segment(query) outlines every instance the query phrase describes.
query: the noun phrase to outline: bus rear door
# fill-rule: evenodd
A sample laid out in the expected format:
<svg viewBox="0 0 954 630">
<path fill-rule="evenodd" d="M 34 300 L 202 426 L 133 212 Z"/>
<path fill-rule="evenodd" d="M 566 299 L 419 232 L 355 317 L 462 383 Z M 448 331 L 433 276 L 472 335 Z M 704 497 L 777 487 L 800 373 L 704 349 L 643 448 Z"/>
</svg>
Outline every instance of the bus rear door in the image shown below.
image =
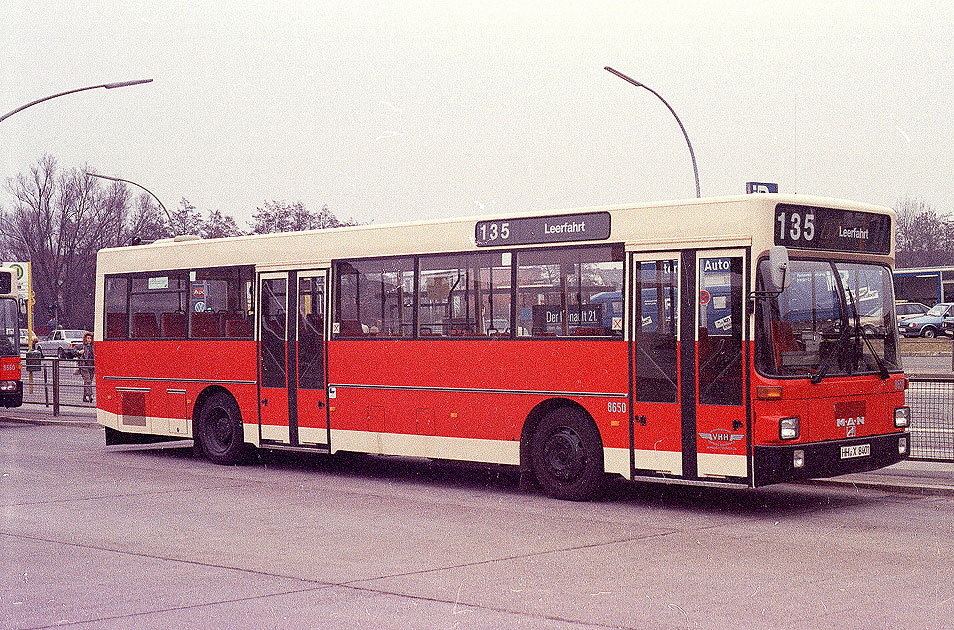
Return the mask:
<svg viewBox="0 0 954 630">
<path fill-rule="evenodd" d="M 329 444 L 325 366 L 326 362 L 328 270 L 296 272 L 262 273 L 259 277 L 259 369 L 260 389 L 259 402 L 260 436 L 263 446 L 270 444 L 326 448 Z"/>
</svg>

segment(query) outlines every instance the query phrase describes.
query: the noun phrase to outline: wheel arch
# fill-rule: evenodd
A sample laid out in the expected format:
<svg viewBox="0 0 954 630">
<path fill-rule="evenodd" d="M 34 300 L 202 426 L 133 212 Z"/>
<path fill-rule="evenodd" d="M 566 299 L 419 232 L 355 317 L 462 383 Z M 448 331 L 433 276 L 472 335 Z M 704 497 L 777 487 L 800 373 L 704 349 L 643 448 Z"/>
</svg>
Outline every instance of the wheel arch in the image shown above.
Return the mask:
<svg viewBox="0 0 954 630">
<path fill-rule="evenodd" d="M 571 408 L 576 410 L 593 425 L 602 442 L 602 435 L 592 416 L 585 407 L 575 401 L 565 398 L 551 398 L 537 404 L 530 412 L 524 422 L 520 439 L 520 471 L 529 473 L 532 469 L 530 452 L 532 439 L 538 425 L 547 414 L 556 409 L 563 408 Z"/>
<path fill-rule="evenodd" d="M 232 397 L 237 403 L 237 399 L 233 393 L 226 388 L 220 385 L 210 385 L 201 391 L 197 396 L 192 408 L 191 419 L 192 426 L 191 427 L 194 443 L 197 450 L 200 446 L 201 436 L 198 425 L 201 412 L 206 400 L 216 393 L 224 393 Z M 239 406 L 239 412 L 241 415 L 241 409 Z"/>
</svg>

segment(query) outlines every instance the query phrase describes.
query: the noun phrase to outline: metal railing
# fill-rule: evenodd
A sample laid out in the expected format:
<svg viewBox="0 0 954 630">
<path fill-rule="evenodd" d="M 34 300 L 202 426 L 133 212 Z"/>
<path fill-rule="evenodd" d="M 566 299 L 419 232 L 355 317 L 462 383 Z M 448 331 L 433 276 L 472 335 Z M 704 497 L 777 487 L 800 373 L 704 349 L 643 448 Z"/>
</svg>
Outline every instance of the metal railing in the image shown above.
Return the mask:
<svg viewBox="0 0 954 630">
<path fill-rule="evenodd" d="M 911 436 L 911 460 L 954 461 L 954 376 L 937 375 L 927 376 L 909 376 L 910 386 L 906 393 L 906 403 L 911 409 L 912 417 Z"/>
<path fill-rule="evenodd" d="M 42 405 L 52 408 L 53 416 L 59 416 L 61 406 L 82 407 L 95 407 L 95 383 L 89 386 L 85 385 L 83 376 L 80 372 L 81 361 L 74 359 L 44 358 L 24 361 L 22 370 L 23 388 L 23 402 Z"/>
</svg>

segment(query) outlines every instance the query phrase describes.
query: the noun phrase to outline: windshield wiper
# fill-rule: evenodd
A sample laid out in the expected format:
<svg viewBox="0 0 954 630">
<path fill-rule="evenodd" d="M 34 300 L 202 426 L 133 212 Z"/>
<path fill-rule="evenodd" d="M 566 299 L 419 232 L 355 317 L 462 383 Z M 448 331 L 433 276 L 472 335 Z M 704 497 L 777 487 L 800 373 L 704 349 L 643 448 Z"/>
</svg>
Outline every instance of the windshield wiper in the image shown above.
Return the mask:
<svg viewBox="0 0 954 630">
<path fill-rule="evenodd" d="M 855 330 L 859 348 L 856 351 L 857 355 L 854 359 L 863 358 L 863 349 L 860 348 L 860 342 L 862 339 L 874 358 L 879 369 L 879 376 L 883 381 L 890 377 L 886 366 L 881 357 L 874 349 L 869 338 L 860 322 L 860 316 L 858 310 L 858 302 L 849 287 L 846 292 L 852 303 L 852 308 L 854 312 Z M 853 360 L 851 365 L 855 366 L 855 360 Z"/>
<path fill-rule="evenodd" d="M 879 375 L 882 380 L 888 379 L 890 375 L 882 357 L 876 352 L 870 341 L 868 336 L 864 332 L 864 328 L 860 333 L 877 364 L 879 369 Z"/>
<path fill-rule="evenodd" d="M 825 359 L 818 373 L 812 376 L 809 381 L 813 384 L 817 384 L 821 382 L 832 365 L 834 358 L 841 354 L 843 345 L 849 340 L 851 327 L 848 318 L 848 306 L 845 297 L 845 290 L 839 274 L 833 263 L 830 263 L 836 284 L 836 290 L 840 300 L 839 304 L 842 315 L 841 320 L 842 328 L 837 342 Z M 849 366 L 848 371 L 850 375 L 855 360 L 853 356 Z M 854 316 L 857 318 L 857 309 Z"/>
<path fill-rule="evenodd" d="M 832 365 L 834 357 L 836 357 L 841 353 L 843 344 L 850 339 L 850 327 L 847 322 L 842 321 L 842 329 L 837 342 L 826 357 L 818 373 L 810 377 L 811 384 L 817 384 L 821 382 Z"/>
</svg>

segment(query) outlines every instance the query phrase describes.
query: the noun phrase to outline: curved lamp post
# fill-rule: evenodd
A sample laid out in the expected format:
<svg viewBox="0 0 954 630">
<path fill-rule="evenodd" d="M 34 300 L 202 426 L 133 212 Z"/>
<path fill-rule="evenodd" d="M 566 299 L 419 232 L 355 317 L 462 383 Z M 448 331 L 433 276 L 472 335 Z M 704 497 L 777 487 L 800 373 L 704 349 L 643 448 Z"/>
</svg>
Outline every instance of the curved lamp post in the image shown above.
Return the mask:
<svg viewBox="0 0 954 630">
<path fill-rule="evenodd" d="M 144 186 L 133 181 L 121 178 L 102 175 L 86 171 L 84 171 L 84 174 L 92 177 L 127 183 L 142 189 L 154 198 L 157 202 L 159 206 L 166 214 L 171 226 L 172 220 L 171 215 L 158 197 Z"/>
<path fill-rule="evenodd" d="M 608 66 L 607 65 L 604 69 L 633 85 L 637 87 L 642 87 L 650 92 L 662 101 L 673 115 L 681 130 L 687 143 L 692 163 L 695 179 L 696 197 L 701 198 L 699 178 L 696 162 L 693 149 L 687 133 L 681 121 L 676 113 L 666 100 L 658 93 L 644 84 L 635 80 Z"/>
<path fill-rule="evenodd" d="M 37 104 L 59 97 L 83 91 L 101 88 L 110 89 L 118 88 L 142 84 L 151 82 L 153 79 L 136 80 L 103 84 L 91 86 L 65 91 L 35 100 L 9 112 L 0 117 L 0 122 L 13 115 L 25 109 Z"/>
</svg>

